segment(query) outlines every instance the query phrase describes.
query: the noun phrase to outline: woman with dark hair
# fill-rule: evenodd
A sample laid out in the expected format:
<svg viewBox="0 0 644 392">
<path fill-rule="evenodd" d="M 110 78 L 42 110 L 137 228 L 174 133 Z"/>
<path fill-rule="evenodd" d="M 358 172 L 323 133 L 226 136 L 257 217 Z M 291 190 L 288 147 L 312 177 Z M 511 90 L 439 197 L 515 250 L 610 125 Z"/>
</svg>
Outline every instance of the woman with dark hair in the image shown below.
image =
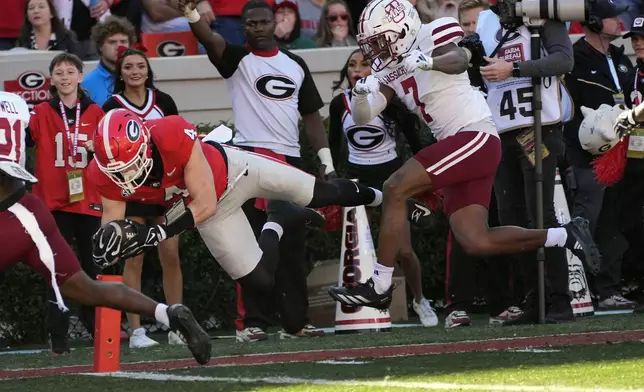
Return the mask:
<svg viewBox="0 0 644 392">
<path fill-rule="evenodd" d="M 27 145 L 35 148 L 35 173 L 40 182 L 33 185 L 33 193 L 41 198 L 52 212 L 58 227 L 66 241 L 77 249 L 79 260 L 84 271 L 94 280 L 100 270 L 93 261 L 92 250 L 92 235 L 100 228 L 101 214 L 101 198 L 88 180 L 86 168 L 92 157 L 86 148 L 85 143 L 92 138 L 93 133 L 104 114 L 100 107 L 93 102 L 80 87 L 83 75 L 83 63 L 77 56 L 67 53 L 61 53 L 52 60 L 49 67 L 51 78 L 50 92 L 53 99 L 35 106 L 29 124 Z M 50 289 L 49 295 L 50 299 L 48 322 L 52 351 L 57 354 L 69 352 L 67 339 L 69 312 L 63 313 L 57 306 L 54 292 Z M 80 317 L 90 334 L 94 333 L 94 308 L 81 307 Z"/>
<path fill-rule="evenodd" d="M 323 6 L 317 32 L 315 38 L 316 44 L 320 47 L 332 47 L 357 46 L 356 35 L 354 27 L 351 22 L 352 18 L 345 0 L 330 0 Z"/>
<path fill-rule="evenodd" d="M 356 82 L 362 78 L 369 77 L 371 73 L 370 65 L 359 49 L 352 52 L 340 73 L 340 79 L 333 84 L 334 91 L 342 88 L 346 79 L 347 86 L 342 93 L 333 98 L 330 105 L 329 145 L 337 168 L 344 158 L 340 158 L 342 146 L 342 138 L 346 140 L 348 151 L 348 162 L 346 166 L 347 177 L 367 186 L 382 189 L 384 181 L 403 165 L 396 151 L 396 136 L 402 132 L 407 139 L 413 152 L 420 150 L 421 145 L 418 133 L 420 122 L 414 114 L 408 111 L 400 101 L 393 101 L 382 115 L 363 126 L 357 126 L 353 121 L 350 109 L 351 92 Z M 420 264 L 411 244 L 409 227 L 401 236 L 402 247 L 398 258 L 414 297 L 413 307 L 425 327 L 437 326 L 438 320 L 428 300 L 423 297 Z M 366 211 L 371 218 L 371 209 Z"/>
<path fill-rule="evenodd" d="M 77 44 L 73 33 L 64 27 L 58 16 L 52 0 L 29 0 L 26 4 L 23 22 L 17 42 L 16 46 L 36 50 L 51 50 L 68 52 L 73 54 L 77 54 Z"/>
<path fill-rule="evenodd" d="M 178 115 L 178 110 L 174 101 L 171 96 L 157 89 L 154 85 L 154 76 L 145 52 L 136 48 L 130 48 L 120 47 L 114 74 L 114 95 L 105 102 L 102 109 L 106 112 L 113 109 L 124 108 L 129 110 L 145 120 L 150 120 L 172 115 Z M 163 287 L 167 304 L 177 304 L 182 302 L 183 284 L 179 253 L 179 235 L 159 243 L 159 257 L 163 273 Z M 127 206 L 126 215 L 129 219 L 142 223 L 149 219 L 155 224 L 163 223 L 164 219 L 165 207 L 134 202 L 129 202 Z M 145 329 L 141 327 L 140 315 L 127 313 L 131 331 L 130 348 L 142 348 L 157 345 L 157 342 L 147 337 Z M 123 273 L 124 283 L 129 287 L 140 291 L 143 262 L 143 254 L 126 261 Z M 168 339 L 169 344 L 184 344 L 183 340 L 173 332 L 169 332 Z"/>
</svg>

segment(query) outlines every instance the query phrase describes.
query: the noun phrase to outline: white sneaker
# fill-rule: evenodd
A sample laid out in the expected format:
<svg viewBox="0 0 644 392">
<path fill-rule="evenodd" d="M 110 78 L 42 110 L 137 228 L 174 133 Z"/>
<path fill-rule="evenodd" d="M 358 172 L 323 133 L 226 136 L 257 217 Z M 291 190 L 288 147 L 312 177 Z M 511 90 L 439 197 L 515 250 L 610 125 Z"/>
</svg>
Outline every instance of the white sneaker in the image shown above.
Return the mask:
<svg viewBox="0 0 644 392">
<path fill-rule="evenodd" d="M 268 339 L 268 335 L 261 329 L 257 327 L 251 327 L 240 330 L 236 330 L 236 342 L 254 342 L 266 340 Z"/>
<path fill-rule="evenodd" d="M 421 323 L 425 327 L 435 327 L 438 323 L 438 318 L 431 306 L 430 302 L 424 298 L 418 304 L 414 299 L 412 302 L 413 308 L 420 318 Z"/>
<path fill-rule="evenodd" d="M 140 328 L 135 329 L 130 337 L 129 342 L 129 346 L 131 349 L 151 347 L 160 344 L 146 336 L 146 332 L 144 328 L 140 327 Z"/>
<path fill-rule="evenodd" d="M 180 333 L 176 333 L 171 331 L 168 334 L 168 344 L 171 345 L 186 345 L 186 343 Z"/>
</svg>

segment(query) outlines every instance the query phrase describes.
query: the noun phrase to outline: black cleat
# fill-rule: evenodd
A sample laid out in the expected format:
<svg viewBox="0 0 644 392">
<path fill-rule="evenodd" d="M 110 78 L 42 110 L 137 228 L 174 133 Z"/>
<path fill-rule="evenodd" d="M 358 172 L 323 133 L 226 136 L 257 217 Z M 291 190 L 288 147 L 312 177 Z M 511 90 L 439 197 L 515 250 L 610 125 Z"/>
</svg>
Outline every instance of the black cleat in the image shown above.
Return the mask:
<svg viewBox="0 0 644 392">
<path fill-rule="evenodd" d="M 388 309 L 392 301 L 393 291 L 395 287 L 393 283 L 385 293 L 379 294 L 375 291 L 373 279 L 371 278 L 365 282 L 349 287 L 331 287 L 328 292 L 330 296 L 339 302 L 348 306 L 356 307 L 363 306 L 371 307 L 380 310 L 384 310 Z"/>
<path fill-rule="evenodd" d="M 597 246 L 594 241 L 590 232 L 588 220 L 581 217 L 575 217 L 570 222 L 563 226 L 566 230 L 567 234 L 567 239 L 564 246 L 580 259 L 586 268 L 594 275 L 598 273 L 601 263 L 601 256 Z"/>
<path fill-rule="evenodd" d="M 52 355 L 61 355 L 70 354 L 71 352 L 68 341 L 67 336 L 58 334 L 53 334 L 53 332 L 50 336 L 50 346 Z"/>
<path fill-rule="evenodd" d="M 167 312 L 170 324 L 170 328 L 173 332 L 181 334 L 188 346 L 195 359 L 199 364 L 204 365 L 208 363 L 211 357 L 211 349 L 210 338 L 195 319 L 189 308 L 181 304 L 175 304 L 167 308 Z"/>
<path fill-rule="evenodd" d="M 285 229 L 290 228 L 299 228 L 303 225 L 314 227 L 323 227 L 326 223 L 326 218 L 322 214 L 315 210 L 297 205 L 293 203 L 285 201 L 270 199 L 267 203 L 267 222 L 273 222 L 277 223 Z"/>
</svg>

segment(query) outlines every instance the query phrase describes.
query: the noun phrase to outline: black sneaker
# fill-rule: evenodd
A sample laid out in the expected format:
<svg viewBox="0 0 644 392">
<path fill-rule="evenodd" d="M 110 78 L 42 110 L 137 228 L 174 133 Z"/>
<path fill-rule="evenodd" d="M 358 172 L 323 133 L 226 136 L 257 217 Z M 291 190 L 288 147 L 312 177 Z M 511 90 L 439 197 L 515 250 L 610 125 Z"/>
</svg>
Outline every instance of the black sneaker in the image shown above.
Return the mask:
<svg viewBox="0 0 644 392">
<path fill-rule="evenodd" d="M 600 268 L 601 260 L 601 256 L 597 246 L 593 240 L 589 227 L 589 221 L 581 217 L 575 217 L 570 222 L 563 226 L 567 232 L 567 239 L 564 246 L 580 259 L 585 266 L 593 275 L 597 274 Z"/>
<path fill-rule="evenodd" d="M 340 303 L 353 307 L 364 306 L 370 307 L 381 310 L 388 309 L 392 301 L 392 297 L 395 286 L 393 283 L 389 289 L 384 294 L 379 294 L 375 291 L 373 279 L 371 278 L 365 282 L 349 287 L 331 287 L 328 292 L 330 296 Z"/>
<path fill-rule="evenodd" d="M 67 338 L 68 337 L 58 334 L 50 334 L 50 343 L 51 351 L 53 355 L 63 355 L 71 353 Z"/>
<path fill-rule="evenodd" d="M 267 221 L 277 223 L 285 229 L 290 228 L 298 228 L 304 225 L 315 227 L 323 227 L 326 223 L 326 218 L 322 214 L 315 210 L 297 205 L 293 203 L 285 201 L 270 199 L 267 203 Z"/>
<path fill-rule="evenodd" d="M 167 308 L 167 312 L 170 324 L 170 329 L 175 333 L 179 332 L 186 342 L 189 349 L 198 363 L 203 365 L 208 363 L 211 357 L 211 349 L 210 338 L 195 319 L 189 308 L 181 304 L 175 304 Z"/>
</svg>

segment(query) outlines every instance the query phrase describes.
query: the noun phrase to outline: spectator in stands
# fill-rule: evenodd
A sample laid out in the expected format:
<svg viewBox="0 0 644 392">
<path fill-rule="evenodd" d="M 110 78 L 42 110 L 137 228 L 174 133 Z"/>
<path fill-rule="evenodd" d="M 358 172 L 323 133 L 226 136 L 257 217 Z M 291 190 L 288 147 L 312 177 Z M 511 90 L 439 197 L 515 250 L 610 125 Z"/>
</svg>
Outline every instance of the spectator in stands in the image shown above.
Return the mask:
<svg viewBox="0 0 644 392">
<path fill-rule="evenodd" d="M 297 3 L 293 0 L 277 0 L 273 7 L 275 15 L 276 28 L 275 29 L 275 40 L 280 48 L 289 50 L 315 48 L 316 44 L 312 39 L 301 35 L 301 21 L 298 10 Z"/>
<path fill-rule="evenodd" d="M 316 43 L 320 47 L 330 47 L 357 46 L 356 35 L 353 25 L 349 22 L 353 19 L 344 0 L 328 0 L 322 9 L 322 13 L 320 19 L 317 32 L 315 38 Z"/>
<path fill-rule="evenodd" d="M 301 35 L 307 37 L 314 39 L 318 31 L 318 28 L 322 13 L 322 9 L 327 0 L 296 0 L 301 20 Z M 351 0 L 355 2 L 360 0 Z"/>
<path fill-rule="evenodd" d="M 333 84 L 333 91 L 343 88 L 342 93 L 335 96 L 331 102 L 329 113 L 329 143 L 335 166 L 346 165 L 348 178 L 358 179 L 361 184 L 378 189 L 383 189 L 383 183 L 392 174 L 402 166 L 402 161 L 396 150 L 396 137 L 403 132 L 414 154 L 421 149 L 419 134 L 421 124 L 417 116 L 409 111 L 400 100 L 394 100 L 382 114 L 365 126 L 355 126 L 348 106 L 352 96 L 351 92 L 357 80 L 371 75 L 371 66 L 364 58 L 359 48 L 351 53 L 340 73 L 340 79 Z M 422 324 L 427 327 L 437 326 L 438 319 L 429 302 L 423 295 L 421 269 L 419 260 L 412 247 L 409 225 L 403 234 L 401 233 L 401 249 L 399 255 L 399 262 L 404 272 L 405 278 L 413 294 L 413 308 L 420 318 Z M 349 151 L 348 158 L 341 153 L 344 139 Z M 367 207 L 367 215 L 371 220 L 372 209 Z M 360 133 L 370 135 L 361 139 Z M 346 79 L 347 85 L 343 86 Z"/>
<path fill-rule="evenodd" d="M 190 29 L 187 21 L 179 11 L 166 0 L 142 0 L 142 10 L 140 26 L 141 33 L 151 33 L 174 32 L 189 31 Z M 209 3 L 203 3 L 207 5 Z"/>
<path fill-rule="evenodd" d="M 24 14 L 24 9 L 28 1 L 29 0 L 12 0 L 3 5 L 2 13 L 0 13 L 0 51 L 12 49 L 15 45 L 20 31 Z"/>
<path fill-rule="evenodd" d="M 598 182 L 590 162 L 596 157 L 582 148 L 579 139 L 579 127 L 584 117 L 579 107 L 584 106 L 595 110 L 602 104 L 611 105 L 625 103 L 624 90 L 632 84 L 632 63 L 624 52 L 624 47 L 618 47 L 610 43 L 621 36 L 620 20 L 619 15 L 626 11 L 626 5 L 618 5 L 611 0 L 601 0 L 594 4 L 591 19 L 583 25 L 586 36 L 574 44 L 574 69 L 565 78 L 565 82 L 571 95 L 575 110 L 573 119 L 565 125 L 566 158 L 570 166 L 566 176 L 568 187 L 573 195 L 571 217 L 581 216 L 589 221 L 591 230 L 603 256 L 600 270 L 593 280 L 592 289 L 599 298 L 599 309 L 632 308 L 637 304 L 621 296 L 621 270 L 622 256 L 628 244 L 619 231 L 618 203 L 621 197 L 616 187 L 606 187 Z"/>
<path fill-rule="evenodd" d="M 98 22 L 110 15 L 110 8 L 118 4 L 121 0 L 96 0 L 91 2 L 80 0 L 54 0 L 54 4 L 57 10 L 59 16 L 65 27 L 75 33 L 78 44 L 78 53 L 82 60 L 93 60 L 97 58 L 96 52 L 91 37 L 91 30 Z"/>
<path fill-rule="evenodd" d="M 73 33 L 65 27 L 58 17 L 56 9 L 54 7 L 52 0 L 29 0 L 26 5 L 24 12 L 23 22 L 17 42 L 17 46 L 35 50 L 50 50 L 63 51 L 75 54 L 77 50 L 76 40 Z"/>
<path fill-rule="evenodd" d="M 101 198 L 86 177 L 86 168 L 92 158 L 85 146 L 85 142 L 92 139 L 93 133 L 104 113 L 85 93 L 80 87 L 83 74 L 83 62 L 76 56 L 65 52 L 56 56 L 50 63 L 51 85 L 50 89 L 52 100 L 35 105 L 29 124 L 27 144 L 35 147 L 35 173 L 40 182 L 33 185 L 33 193 L 43 200 L 51 212 L 59 229 L 67 243 L 76 248 L 77 254 L 83 270 L 90 278 L 95 279 L 100 270 L 93 260 L 92 249 L 92 235 L 100 228 L 101 216 Z M 53 354 L 70 353 L 67 337 L 69 322 L 69 312 L 62 312 L 57 305 L 54 291 L 50 287 L 49 298 L 48 329 Z M 93 307 L 81 307 L 80 318 L 89 332 L 93 337 L 95 312 Z"/>
<path fill-rule="evenodd" d="M 115 69 L 119 46 L 124 46 L 129 47 L 135 43 L 135 30 L 131 23 L 126 19 L 111 16 L 106 19 L 104 23 L 98 24 L 92 29 L 92 38 L 95 44 L 96 49 L 100 56 L 100 60 L 97 67 L 86 75 L 83 81 L 83 87 L 89 94 L 91 99 L 101 107 L 112 94 L 114 83 L 113 73 Z"/>
<path fill-rule="evenodd" d="M 481 11 L 489 9 L 489 4 L 488 0 L 463 0 L 459 5 L 458 19 L 461 26 L 466 35 L 470 35 L 476 31 L 476 26 L 479 14 Z"/>
<path fill-rule="evenodd" d="M 208 0 L 208 2 L 202 0 L 197 3 L 197 9 L 202 17 L 210 24 L 213 31 L 219 34 L 230 44 L 241 46 L 246 42 L 242 27 L 242 20 L 241 15 L 242 9 L 247 0 Z M 273 5 L 273 0 L 266 0 L 269 5 Z"/>
<path fill-rule="evenodd" d="M 114 74 L 114 95 L 105 102 L 103 109 L 106 113 L 113 109 L 124 108 L 129 110 L 146 120 L 150 120 L 178 114 L 177 106 L 171 96 L 157 89 L 154 85 L 154 76 L 148 59 L 144 52 L 133 48 L 119 47 L 120 52 Z M 163 287 L 167 304 L 173 304 L 182 303 L 183 281 L 179 255 L 179 235 L 158 244 L 159 258 L 163 273 Z M 127 202 L 126 218 L 145 224 L 148 218 L 155 224 L 160 224 L 164 222 L 165 207 L 135 202 Z M 157 342 L 147 337 L 145 329 L 141 327 L 140 316 L 136 314 L 127 313 L 131 334 L 129 344 L 130 348 L 142 348 L 157 345 Z M 141 280 L 144 255 L 142 255 L 126 260 L 123 273 L 124 283 L 129 287 L 141 292 Z M 167 341 L 172 345 L 184 343 L 175 332 L 169 332 Z"/>
<path fill-rule="evenodd" d="M 543 44 L 546 54 L 538 59 L 531 59 L 530 30 L 524 25 L 518 25 L 514 34 L 505 34 L 499 39 L 497 33 L 502 30 L 499 18 L 491 9 L 480 12 L 476 28 L 488 57 L 484 60 L 489 64 L 479 68 L 487 89 L 487 101 L 500 136 L 502 147 L 502 156 L 495 179 L 494 188 L 498 206 L 500 224 L 534 228 L 536 213 L 536 185 L 534 156 L 538 152 L 534 145 L 534 121 L 532 103 L 528 98 L 532 90 L 531 76 L 542 78 L 542 124 L 543 146 L 543 205 L 543 223 L 545 228 L 560 227 L 554 207 L 555 174 L 563 149 L 561 120 L 565 117 L 561 106 L 559 77 L 573 69 L 572 45 L 565 24 L 559 21 L 547 20 L 542 29 Z M 547 248 L 545 252 L 547 277 L 546 318 L 549 322 L 561 322 L 573 320 L 573 314 L 570 302 L 566 250 L 562 248 Z M 527 281 L 527 289 L 530 293 L 522 316 L 505 324 L 538 323 L 536 251 L 516 256 L 523 259 L 520 263 Z"/>
<path fill-rule="evenodd" d="M 434 18 L 432 10 L 430 9 L 429 0 L 410 0 L 410 3 L 415 6 L 420 18 L 422 23 L 425 24 L 431 23 Z"/>
<path fill-rule="evenodd" d="M 458 18 L 458 9 L 460 0 L 419 0 L 419 3 L 427 2 L 432 13 L 432 20 L 444 17 L 449 17 Z"/>
</svg>

